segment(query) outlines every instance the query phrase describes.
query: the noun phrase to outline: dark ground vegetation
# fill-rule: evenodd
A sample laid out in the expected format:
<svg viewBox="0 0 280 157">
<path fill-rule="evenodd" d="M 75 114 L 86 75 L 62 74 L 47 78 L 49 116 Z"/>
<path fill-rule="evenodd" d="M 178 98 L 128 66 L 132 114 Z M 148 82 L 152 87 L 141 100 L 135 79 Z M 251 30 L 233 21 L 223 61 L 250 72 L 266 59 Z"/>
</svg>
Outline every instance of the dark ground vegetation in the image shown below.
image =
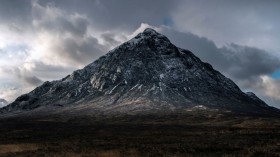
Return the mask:
<svg viewBox="0 0 280 157">
<path fill-rule="evenodd" d="M 20 156 L 25 157 L 36 156 L 40 157 L 49 156 L 54 156 L 77 157 L 81 156 L 96 157 L 116 157 L 129 156 L 134 157 L 145 156 L 156 157 L 154 156 L 200 157 L 280 157 L 280 119 L 276 118 L 265 118 L 227 115 L 210 115 L 202 113 L 191 114 L 175 114 L 156 116 L 151 115 L 116 117 L 101 119 L 90 117 L 68 119 L 52 118 L 39 118 L 35 119 L 27 118 L 13 118 L 0 120 L 0 156 L 6 157 Z"/>
</svg>

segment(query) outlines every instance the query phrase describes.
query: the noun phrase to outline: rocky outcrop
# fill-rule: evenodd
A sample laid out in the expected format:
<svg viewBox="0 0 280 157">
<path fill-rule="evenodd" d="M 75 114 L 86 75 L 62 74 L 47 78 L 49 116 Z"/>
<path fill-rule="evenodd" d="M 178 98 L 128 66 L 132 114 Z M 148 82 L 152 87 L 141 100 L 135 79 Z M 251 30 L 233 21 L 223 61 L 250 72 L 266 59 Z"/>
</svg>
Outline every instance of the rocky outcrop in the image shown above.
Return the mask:
<svg viewBox="0 0 280 157">
<path fill-rule="evenodd" d="M 235 83 L 217 71 L 209 64 L 203 62 L 191 52 L 177 47 L 170 42 L 168 38 L 158 33 L 154 30 L 148 28 L 134 38 L 114 49 L 104 56 L 101 57 L 81 70 L 74 71 L 72 74 L 60 80 L 50 82 L 46 82 L 29 93 L 21 96 L 8 106 L 1 109 L 1 113 L 18 112 L 26 112 L 35 110 L 38 112 L 47 111 L 51 108 L 55 108 L 55 111 L 74 112 L 88 114 L 102 113 L 106 114 L 117 113 L 134 113 L 150 111 L 161 111 L 165 112 L 177 110 L 185 110 L 202 106 L 204 110 L 211 109 L 216 109 L 222 111 L 240 113 L 261 114 L 275 112 L 279 111 L 267 105 L 253 94 L 243 93 Z"/>
</svg>

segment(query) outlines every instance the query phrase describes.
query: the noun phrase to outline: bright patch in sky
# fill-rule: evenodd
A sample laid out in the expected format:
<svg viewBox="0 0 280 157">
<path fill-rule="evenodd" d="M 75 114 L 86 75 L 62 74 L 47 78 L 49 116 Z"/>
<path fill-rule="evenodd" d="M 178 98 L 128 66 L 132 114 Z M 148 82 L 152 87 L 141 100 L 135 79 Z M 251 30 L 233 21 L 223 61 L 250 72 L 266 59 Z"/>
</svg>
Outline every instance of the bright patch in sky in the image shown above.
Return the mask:
<svg viewBox="0 0 280 157">
<path fill-rule="evenodd" d="M 280 33 L 278 16 L 280 12 L 280 1 L 242 0 L 229 1 L 213 0 L 209 1 L 191 0 L 179 1 L 157 0 L 152 1 L 148 0 L 135 1 L 125 0 L 120 3 L 115 0 L 98 1 L 90 0 L 61 0 L 57 1 L 51 0 L 1 0 L 0 9 L 0 97 L 11 102 L 20 95 L 30 91 L 46 80 L 55 80 L 66 76 L 74 70 L 82 68 L 121 43 L 130 39 L 148 27 L 153 28 L 169 38 L 172 43 L 182 48 L 190 50 L 202 60 L 211 64 L 216 69 L 231 79 L 242 89 L 248 89 L 263 98 L 267 97 L 275 102 L 269 105 L 280 107 L 280 53 L 279 49 Z"/>
<path fill-rule="evenodd" d="M 271 77 L 276 79 L 279 78 L 280 78 L 280 68 L 278 71 L 274 72 L 271 76 Z"/>
</svg>

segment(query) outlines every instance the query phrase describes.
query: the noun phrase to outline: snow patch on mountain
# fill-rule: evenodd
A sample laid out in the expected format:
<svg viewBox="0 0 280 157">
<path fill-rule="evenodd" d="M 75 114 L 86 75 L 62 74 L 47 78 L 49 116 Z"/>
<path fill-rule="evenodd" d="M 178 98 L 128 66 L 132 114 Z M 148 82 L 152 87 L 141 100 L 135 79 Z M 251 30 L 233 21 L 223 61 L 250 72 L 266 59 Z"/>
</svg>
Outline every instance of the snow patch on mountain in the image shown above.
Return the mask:
<svg viewBox="0 0 280 157">
<path fill-rule="evenodd" d="M 24 112 L 29 112 L 33 111 L 50 113 L 67 112 L 81 114 L 103 114 L 134 113 L 152 111 L 170 112 L 176 110 L 186 110 L 184 109 L 199 110 L 217 109 L 220 111 L 228 111 L 258 114 L 269 113 L 273 110 L 257 97 L 247 93 L 242 92 L 236 84 L 216 70 L 209 64 L 203 62 L 190 51 L 179 48 L 172 44 L 168 38 L 156 32 L 155 30 L 148 28 L 129 41 L 122 44 L 82 69 L 74 71 L 73 73 L 60 80 L 46 82 L 32 91 L 19 97 L 9 105 L 0 110 L 1 113 Z"/>
</svg>

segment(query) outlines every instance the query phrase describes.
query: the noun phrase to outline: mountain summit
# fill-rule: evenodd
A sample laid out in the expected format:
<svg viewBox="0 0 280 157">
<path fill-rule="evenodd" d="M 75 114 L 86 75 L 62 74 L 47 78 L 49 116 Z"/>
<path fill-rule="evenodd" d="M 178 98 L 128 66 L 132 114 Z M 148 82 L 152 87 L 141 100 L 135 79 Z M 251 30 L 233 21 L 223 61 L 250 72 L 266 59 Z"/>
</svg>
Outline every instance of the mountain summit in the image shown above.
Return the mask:
<svg viewBox="0 0 280 157">
<path fill-rule="evenodd" d="M 216 110 L 224 112 L 251 114 L 269 114 L 278 112 L 278 110 L 270 107 L 252 93 L 243 93 L 234 82 L 227 78 L 217 71 L 209 64 L 203 62 L 191 52 L 177 47 L 170 42 L 168 38 L 152 29 L 148 28 L 135 37 L 112 50 L 108 53 L 82 69 L 75 71 L 71 74 L 60 80 L 50 82 L 46 82 L 32 91 L 17 98 L 14 102 L 0 110 L 1 114 L 18 113 L 43 113 L 47 114 L 60 113 L 68 113 L 89 115 L 102 114 L 135 114 L 145 112 L 157 112 L 190 111 L 198 109 L 209 110 Z"/>
</svg>

